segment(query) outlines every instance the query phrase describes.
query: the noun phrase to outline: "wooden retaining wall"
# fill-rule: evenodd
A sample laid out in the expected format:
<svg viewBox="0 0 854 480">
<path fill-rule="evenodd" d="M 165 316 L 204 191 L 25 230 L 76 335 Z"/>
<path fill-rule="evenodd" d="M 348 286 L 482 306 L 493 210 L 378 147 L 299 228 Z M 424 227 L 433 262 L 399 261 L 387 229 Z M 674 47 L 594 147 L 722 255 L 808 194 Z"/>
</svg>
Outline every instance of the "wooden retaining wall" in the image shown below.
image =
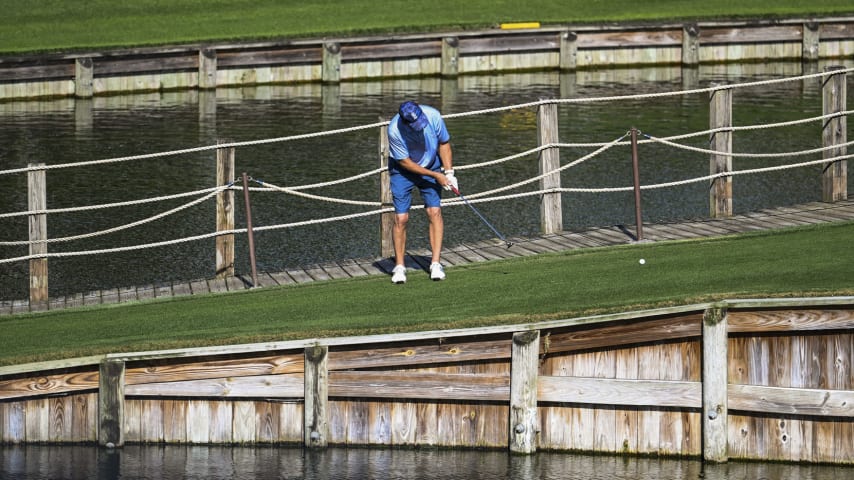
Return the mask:
<svg viewBox="0 0 854 480">
<path fill-rule="evenodd" d="M 690 456 L 721 462 L 731 458 L 854 464 L 854 297 L 809 299 L 744 300 L 514 326 L 352 338 L 338 338 L 154 352 L 129 353 L 0 368 L 0 441 L 4 443 L 59 443 L 88 442 L 119 446 L 130 443 L 245 444 L 366 445 L 508 448 L 521 454 L 544 450 Z"/>
<path fill-rule="evenodd" d="M 155 91 L 312 82 L 335 83 L 344 81 L 417 76 L 454 76 L 484 73 L 552 69 L 571 70 L 613 66 L 674 65 L 693 67 L 699 64 L 754 61 L 839 59 L 854 56 L 854 17 L 768 21 L 726 22 L 604 27 L 564 26 L 519 30 L 495 30 L 373 37 L 283 41 L 258 43 L 183 46 L 0 58 L 0 100 L 51 97 L 87 97 L 110 93 Z"/>
</svg>

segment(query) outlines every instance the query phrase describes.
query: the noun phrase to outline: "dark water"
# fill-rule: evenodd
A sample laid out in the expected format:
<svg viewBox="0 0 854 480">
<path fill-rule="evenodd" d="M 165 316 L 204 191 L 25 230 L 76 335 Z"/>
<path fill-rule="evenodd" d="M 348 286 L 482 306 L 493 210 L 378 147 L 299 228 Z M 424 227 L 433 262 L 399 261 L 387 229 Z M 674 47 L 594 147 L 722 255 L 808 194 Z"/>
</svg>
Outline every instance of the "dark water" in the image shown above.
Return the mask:
<svg viewBox="0 0 854 480">
<path fill-rule="evenodd" d="M 679 68 L 598 71 L 573 74 L 543 73 L 356 83 L 334 86 L 302 85 L 219 90 L 215 93 L 179 92 L 69 100 L 0 104 L 0 170 L 24 167 L 30 163 L 60 164 L 212 145 L 219 139 L 250 141 L 365 125 L 391 116 L 402 99 L 415 98 L 451 114 L 519 104 L 545 98 L 584 98 L 671 91 L 800 75 L 801 64 L 762 65 L 701 67 L 695 81 L 686 82 Z M 95 205 L 185 192 L 215 186 L 214 151 L 52 171 L 47 174 L 48 208 Z M 215 264 L 213 239 L 128 252 L 50 259 L 50 296 L 57 296 L 110 288 L 212 277 Z M 344 134 L 238 148 L 236 170 L 278 185 L 295 186 L 338 179 L 377 168 L 378 128 Z M 683 96 L 560 106 L 559 110 L 561 142 L 609 142 L 634 127 L 659 137 L 708 129 L 708 93 Z M 378 218 L 365 218 L 257 233 L 256 240 L 258 269 L 272 271 L 338 259 L 375 257 L 379 250 Z M 536 109 L 523 108 L 447 120 L 457 166 L 475 164 L 536 147 Z M 769 123 L 821 115 L 821 84 L 815 79 L 734 90 L 734 124 Z M 215 206 L 213 200 L 134 229 L 84 240 L 50 244 L 50 252 L 73 252 L 135 245 L 210 233 L 215 229 Z M 735 177 L 735 212 L 820 200 L 820 168 L 816 166 L 769 174 Z M 279 193 L 252 194 L 253 222 L 256 227 L 346 215 L 375 208 L 317 202 Z M 51 215 L 48 219 L 49 236 L 54 238 L 89 233 L 144 219 L 188 202 L 191 198 L 129 207 Z M 564 229 L 571 230 L 592 226 L 635 223 L 632 193 L 564 194 Z M 709 172 L 708 155 L 650 145 L 640 147 L 641 183 L 651 184 L 704 176 Z M 643 220 L 660 222 L 708 216 L 708 194 L 705 182 L 643 193 Z M 623 146 L 561 174 L 564 187 L 629 187 L 632 181 L 630 151 Z M 782 152 L 821 147 L 820 124 L 815 122 L 781 129 L 738 132 L 733 141 L 735 152 Z M 535 154 L 492 167 L 457 171 L 462 190 L 469 195 L 527 179 L 539 174 Z M 539 230 L 538 197 L 477 204 L 479 210 L 506 236 L 536 234 Z M 490 238 L 494 235 L 465 207 L 446 209 L 446 246 Z M 27 210 L 26 174 L 0 175 L 0 214 Z M 354 200 L 379 201 L 379 179 L 375 177 L 310 191 L 315 194 Z M 0 263 L 0 300 L 27 298 L 27 262 Z M 0 218 L 0 241 L 27 240 L 26 217 Z M 425 217 L 415 211 L 409 233 L 409 248 L 428 247 Z M 735 170 L 817 159 L 813 156 L 784 159 L 735 159 Z M 237 273 L 249 272 L 247 237 L 237 236 Z M 27 255 L 26 246 L 0 246 L 0 259 Z M 562 149 L 562 165 L 590 152 L 593 148 Z M 691 146 L 708 148 L 706 135 L 682 141 Z M 241 200 L 236 207 L 238 227 L 246 221 Z M 537 183 L 504 194 L 538 189 Z"/>
<path fill-rule="evenodd" d="M 26 447 L 0 447 L 0 479 L 58 480 L 63 479 L 178 479 L 193 480 L 236 479 L 298 479 L 315 480 L 338 479 L 437 480 L 510 480 L 693 480 L 697 479 L 714 480 L 842 480 L 854 477 L 854 467 L 844 467 L 734 462 L 723 464 L 705 464 L 701 461 L 567 454 L 540 452 L 532 456 L 518 456 L 496 451 L 457 451 L 426 449 L 348 449 L 334 448 L 318 451 L 282 447 L 232 448 L 197 446 L 127 446 L 117 451 L 87 447 L 30 446 Z"/>
</svg>

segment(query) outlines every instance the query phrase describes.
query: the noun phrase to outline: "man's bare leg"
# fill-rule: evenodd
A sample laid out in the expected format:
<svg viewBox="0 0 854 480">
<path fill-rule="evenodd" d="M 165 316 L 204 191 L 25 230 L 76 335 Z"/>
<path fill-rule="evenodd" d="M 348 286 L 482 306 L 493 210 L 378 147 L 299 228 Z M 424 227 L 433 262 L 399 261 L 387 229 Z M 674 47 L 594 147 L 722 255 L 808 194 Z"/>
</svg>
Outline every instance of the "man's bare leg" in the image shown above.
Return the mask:
<svg viewBox="0 0 854 480">
<path fill-rule="evenodd" d="M 394 248 L 396 265 L 404 265 L 405 259 L 406 231 L 409 215 L 408 213 L 399 213 L 395 215 L 393 229 L 393 244 Z"/>
<path fill-rule="evenodd" d="M 440 207 L 429 207 L 425 209 L 429 222 L 429 237 L 432 253 L 431 263 L 440 263 L 441 251 L 442 247 L 444 230 L 442 213 Z"/>
</svg>

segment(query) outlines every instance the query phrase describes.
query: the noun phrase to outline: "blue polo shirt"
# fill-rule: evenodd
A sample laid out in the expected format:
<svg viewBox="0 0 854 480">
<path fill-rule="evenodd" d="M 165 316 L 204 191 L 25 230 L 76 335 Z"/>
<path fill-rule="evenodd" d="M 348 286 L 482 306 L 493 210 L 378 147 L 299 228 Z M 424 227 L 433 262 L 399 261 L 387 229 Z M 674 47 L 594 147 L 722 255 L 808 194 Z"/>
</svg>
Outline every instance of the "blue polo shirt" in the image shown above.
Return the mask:
<svg viewBox="0 0 854 480">
<path fill-rule="evenodd" d="M 440 113 L 437 109 L 426 105 L 420 105 L 421 110 L 428 119 L 428 124 L 422 131 L 416 131 L 409 127 L 397 114 L 392 118 L 388 127 L 388 133 L 390 152 L 389 170 L 392 174 L 397 173 L 402 173 L 403 169 L 399 168 L 398 161 L 408 158 L 423 167 L 435 171 L 440 171 L 441 163 L 437 154 L 439 145 L 450 141 L 450 136 Z"/>
</svg>

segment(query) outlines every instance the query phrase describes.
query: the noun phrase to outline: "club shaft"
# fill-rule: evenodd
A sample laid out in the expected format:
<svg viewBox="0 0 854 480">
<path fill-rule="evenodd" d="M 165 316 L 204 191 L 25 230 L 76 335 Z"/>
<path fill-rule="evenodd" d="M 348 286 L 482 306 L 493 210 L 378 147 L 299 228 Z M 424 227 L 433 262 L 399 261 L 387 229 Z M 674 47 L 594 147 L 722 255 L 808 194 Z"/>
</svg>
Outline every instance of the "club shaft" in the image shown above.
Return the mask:
<svg viewBox="0 0 854 480">
<path fill-rule="evenodd" d="M 455 194 L 459 196 L 465 204 L 469 206 L 476 215 L 481 219 L 483 223 L 491 229 L 497 236 L 500 239 L 506 243 L 509 243 L 503 235 L 482 215 L 456 188 L 452 188 Z"/>
</svg>

